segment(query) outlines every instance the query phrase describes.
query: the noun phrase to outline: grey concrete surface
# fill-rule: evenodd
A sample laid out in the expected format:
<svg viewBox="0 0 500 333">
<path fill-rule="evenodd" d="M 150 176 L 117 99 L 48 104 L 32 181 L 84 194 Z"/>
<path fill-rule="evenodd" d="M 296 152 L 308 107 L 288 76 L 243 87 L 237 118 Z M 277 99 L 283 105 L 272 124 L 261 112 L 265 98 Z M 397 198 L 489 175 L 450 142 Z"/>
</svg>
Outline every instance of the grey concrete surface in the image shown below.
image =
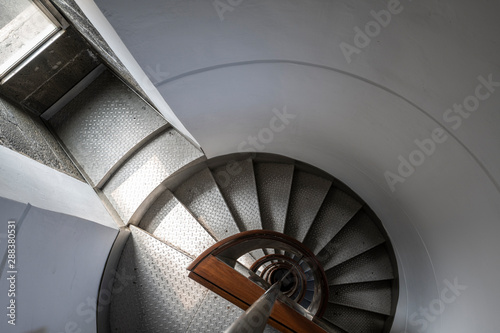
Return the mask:
<svg viewBox="0 0 500 333">
<path fill-rule="evenodd" d="M 4 98 L 0 97 L 0 145 L 27 156 L 36 161 L 83 181 L 81 175 L 62 149 L 56 140 L 39 119 L 23 111 L 18 107 Z"/>
</svg>

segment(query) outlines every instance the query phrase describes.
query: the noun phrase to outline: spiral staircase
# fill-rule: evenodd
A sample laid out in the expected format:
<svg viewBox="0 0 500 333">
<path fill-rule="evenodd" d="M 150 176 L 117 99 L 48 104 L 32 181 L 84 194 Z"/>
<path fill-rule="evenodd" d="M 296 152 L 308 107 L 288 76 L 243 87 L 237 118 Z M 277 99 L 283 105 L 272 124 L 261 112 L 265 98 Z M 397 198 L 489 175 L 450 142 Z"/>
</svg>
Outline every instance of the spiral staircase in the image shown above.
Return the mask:
<svg viewBox="0 0 500 333">
<path fill-rule="evenodd" d="M 72 26 L 8 80 L 18 94 L 9 100 L 1 89 L 0 201 L 3 221 L 23 221 L 19 238 L 18 322 L 14 328 L 6 320 L 0 321 L 0 332 L 220 332 L 233 323 L 236 317 L 290 268 L 292 278 L 283 285 L 266 330 L 291 331 L 290 325 L 305 318 L 313 329 L 337 332 L 497 332 L 500 322 L 495 310 L 500 308 L 498 252 L 500 185 L 499 133 L 500 113 L 498 39 L 500 3 L 409 1 L 400 4 L 368 1 L 195 1 L 43 0 L 34 2 L 53 3 Z M 90 82 L 79 81 L 102 61 L 158 109 L 161 116 L 102 65 L 92 75 L 97 78 L 82 92 L 60 99 L 61 94 Z M 252 138 L 263 139 L 257 150 L 276 154 L 232 154 Z M 25 98 L 56 111 L 26 115 Z M 286 109 L 292 120 L 281 130 L 274 131 L 277 112 Z M 387 19 L 390 11 L 403 10 L 375 34 L 376 24 Z M 371 43 L 347 54 L 344 46 L 357 45 L 365 39 Z M 446 142 L 433 142 L 435 133 L 441 133 Z M 78 34 L 83 36 L 81 48 L 74 48 Z M 214 4 L 229 3 L 222 14 Z M 69 52 L 56 49 L 69 40 Z M 3 275 L 0 289 L 5 290 L 8 282 Z M 250 235 L 258 237 L 256 243 L 245 241 Z M 290 321 L 282 320 L 281 314 L 293 315 Z M 76 66 L 75 59 L 85 59 L 83 66 Z M 332 176 L 348 184 L 352 191 Z"/>
<path fill-rule="evenodd" d="M 285 157 L 267 154 L 237 154 L 206 160 L 202 151 L 180 134 L 153 109 L 108 70 L 101 68 L 97 79 L 57 113 L 46 118 L 48 123 L 86 179 L 93 187 L 118 221 L 123 221 L 123 231 L 131 236 L 121 244 L 117 241 L 111 253 L 120 258 L 115 264 L 109 259 L 107 268 L 129 278 L 124 282 L 116 278 L 110 301 L 100 306 L 109 305 L 109 315 L 102 330 L 113 332 L 220 332 L 230 325 L 251 304 L 240 302 L 239 307 L 196 282 L 187 270 L 203 252 L 228 239 L 239 239 L 252 231 L 269 240 L 240 251 L 233 261 L 219 258 L 222 263 L 264 290 L 291 266 L 295 272 L 282 291 L 281 302 L 325 332 L 389 332 L 395 311 L 398 297 L 398 282 L 396 262 L 390 242 L 379 220 L 361 199 L 337 179 L 312 166 Z M 286 332 L 297 331 L 272 317 L 268 323 Z M 265 332 L 277 331 L 269 324 Z"/>
</svg>

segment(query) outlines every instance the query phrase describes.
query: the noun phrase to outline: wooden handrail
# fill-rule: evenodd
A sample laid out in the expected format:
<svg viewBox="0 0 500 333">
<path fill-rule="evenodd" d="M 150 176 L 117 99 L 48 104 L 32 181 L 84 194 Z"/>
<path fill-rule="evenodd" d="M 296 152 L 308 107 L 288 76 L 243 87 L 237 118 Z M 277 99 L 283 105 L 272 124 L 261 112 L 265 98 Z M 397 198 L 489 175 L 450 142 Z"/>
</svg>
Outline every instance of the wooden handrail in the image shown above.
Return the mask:
<svg viewBox="0 0 500 333">
<path fill-rule="evenodd" d="M 253 230 L 234 235 L 218 242 L 206 250 L 193 261 L 187 268 L 190 272 L 188 276 L 243 309 L 247 308 L 265 292 L 262 288 L 235 270 L 234 265 L 241 256 L 254 250 L 266 248 L 275 248 L 295 254 L 312 269 L 315 282 L 315 297 L 309 308 L 315 320 L 321 318 L 328 302 L 328 286 L 326 275 L 319 262 L 311 251 L 300 242 L 281 233 L 265 230 Z M 279 301 L 277 306 L 278 316 L 273 312 L 270 319 L 271 325 L 288 332 L 325 332 L 323 329 L 288 305 Z M 292 329 L 290 325 L 295 327 L 299 330 Z M 316 295 L 321 296 L 318 300 Z"/>
<path fill-rule="evenodd" d="M 189 277 L 236 305 L 245 310 L 264 294 L 265 290 L 249 280 L 214 256 L 209 254 L 190 269 Z M 326 331 L 312 321 L 301 315 L 284 303 L 278 300 L 273 308 L 269 320 L 269 324 L 283 332 L 312 333 L 326 333 Z"/>
</svg>

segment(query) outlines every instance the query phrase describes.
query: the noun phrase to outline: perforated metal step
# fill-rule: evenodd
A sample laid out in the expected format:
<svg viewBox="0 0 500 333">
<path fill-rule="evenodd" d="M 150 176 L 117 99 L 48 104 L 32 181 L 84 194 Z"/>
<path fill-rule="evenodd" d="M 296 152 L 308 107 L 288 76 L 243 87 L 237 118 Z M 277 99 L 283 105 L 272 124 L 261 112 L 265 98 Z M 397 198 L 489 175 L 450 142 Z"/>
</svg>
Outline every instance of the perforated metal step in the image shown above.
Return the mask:
<svg viewBox="0 0 500 333">
<path fill-rule="evenodd" d="M 349 260 L 326 271 L 326 274 L 329 285 L 333 285 L 354 283 L 376 281 L 385 280 L 389 280 L 394 278 L 392 266 L 387 252 L 383 245 L 377 247 Z"/>
<path fill-rule="evenodd" d="M 192 260 L 188 257 L 165 244 L 138 228 L 131 226 L 131 235 L 124 249 L 117 269 L 121 276 L 115 282 L 110 307 L 110 326 L 112 332 L 138 332 L 143 333 L 158 332 L 186 332 L 208 291 L 194 281 L 188 278 L 186 268 Z"/>
<path fill-rule="evenodd" d="M 303 243 L 317 255 L 356 213 L 361 207 L 360 203 L 339 189 L 331 188 L 322 206 Z"/>
<path fill-rule="evenodd" d="M 386 315 L 390 315 L 391 311 L 392 293 L 392 281 L 378 281 L 376 282 L 361 283 L 331 286 L 329 289 L 329 302 L 378 313 Z"/>
<path fill-rule="evenodd" d="M 318 212 L 328 192 L 331 185 L 331 181 L 302 171 L 297 170 L 294 174 L 289 203 L 285 227 L 285 234 L 294 238 L 302 242 L 304 239 Z"/>
<path fill-rule="evenodd" d="M 110 72 L 106 70 L 82 92 L 77 96 L 50 119 L 49 123 L 67 148 L 96 186 L 101 180 L 123 156 L 143 139 L 167 123 L 160 115 Z"/>
<path fill-rule="evenodd" d="M 372 248 L 385 242 L 385 240 L 378 228 L 365 212 L 359 211 L 340 231 L 332 240 L 317 256 L 325 270 L 340 264 Z"/>
<path fill-rule="evenodd" d="M 115 173 L 104 187 L 103 192 L 119 214 L 122 219 L 127 222 L 139 206 L 150 193 L 165 179 L 174 172 L 196 159 L 204 155 L 197 149 L 185 138 L 174 129 L 172 128 L 167 131 L 153 140 L 142 148 L 134 155 Z"/>
<path fill-rule="evenodd" d="M 240 232 L 212 175 L 209 169 L 205 168 L 190 178 L 175 190 L 174 194 L 196 217 L 212 234 L 218 241 Z"/>
<path fill-rule="evenodd" d="M 258 163 L 254 165 L 256 182 L 262 221 L 263 229 L 277 231 L 283 233 L 285 224 L 293 175 L 294 166 L 289 164 L 269 163 Z"/>
<path fill-rule="evenodd" d="M 198 222 L 174 196 L 170 191 L 166 190 L 153 204 L 143 218 L 139 226 L 159 238 L 195 257 L 200 254 L 216 242 L 212 237 Z"/>
<path fill-rule="evenodd" d="M 329 304 L 324 314 L 323 318 L 350 333 L 381 333 L 385 324 L 386 316 L 375 313 L 334 304 Z"/>
<path fill-rule="evenodd" d="M 253 163 L 251 159 L 228 163 L 216 168 L 212 172 L 221 192 L 223 195 L 238 225 L 240 230 L 244 231 L 251 230 L 262 229 L 261 219 L 254 174 Z"/>
</svg>

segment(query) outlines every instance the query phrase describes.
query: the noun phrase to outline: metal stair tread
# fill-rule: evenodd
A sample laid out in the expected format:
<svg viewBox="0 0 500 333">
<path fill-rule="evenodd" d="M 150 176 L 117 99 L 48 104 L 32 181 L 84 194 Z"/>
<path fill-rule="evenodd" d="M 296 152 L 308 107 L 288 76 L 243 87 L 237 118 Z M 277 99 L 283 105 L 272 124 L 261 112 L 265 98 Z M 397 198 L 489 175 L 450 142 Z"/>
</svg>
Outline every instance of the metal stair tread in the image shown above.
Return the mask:
<svg viewBox="0 0 500 333">
<path fill-rule="evenodd" d="M 164 240 L 173 245 L 196 257 L 216 242 L 213 238 L 174 196 L 170 191 L 165 190 L 151 206 L 145 215 L 141 222 L 140 227 L 149 232 L 160 239 Z"/>
<path fill-rule="evenodd" d="M 191 177 L 178 187 L 174 192 L 175 197 L 186 206 L 197 219 L 201 223 L 209 230 L 216 240 L 221 240 L 240 232 L 228 207 L 209 169 L 205 168 Z"/>
<path fill-rule="evenodd" d="M 91 84 L 50 119 L 49 123 L 53 128 L 66 147 L 96 186 L 109 170 L 130 150 L 138 143 L 159 128 L 167 123 L 165 119 L 108 70 L 106 70 Z"/>
<path fill-rule="evenodd" d="M 303 243 L 317 255 L 356 213 L 361 208 L 362 204 L 344 192 L 338 189 L 332 187 L 326 197 L 322 206 L 319 211 L 315 220 L 305 238 Z"/>
<path fill-rule="evenodd" d="M 186 268 L 192 259 L 163 243 L 137 227 L 130 226 L 131 234 L 125 246 L 117 269 L 129 282 L 122 291 L 113 293 L 110 308 L 111 327 L 112 331 L 125 332 L 135 331 L 144 332 L 164 331 L 167 327 L 170 332 L 185 332 L 188 326 L 208 291 L 194 281 L 188 278 Z M 119 279 L 115 279 L 115 283 L 120 283 Z"/>
<path fill-rule="evenodd" d="M 335 325 L 329 321 L 323 318 L 322 318 L 317 321 L 317 323 L 318 325 L 326 330 L 327 332 L 332 333 L 349 333 Z"/>
<path fill-rule="evenodd" d="M 317 256 L 321 262 L 325 270 L 340 264 L 385 242 L 385 240 L 378 228 L 366 213 L 360 210 L 339 232 L 320 252 Z"/>
<path fill-rule="evenodd" d="M 247 159 L 242 161 L 233 161 L 215 168 L 212 172 L 221 192 L 241 231 L 254 230 L 262 229 L 259 205 L 253 167 L 253 163 L 251 159 Z"/>
<path fill-rule="evenodd" d="M 322 318 L 350 333 L 382 333 L 387 316 L 371 312 L 335 304 L 328 304 L 325 312 Z"/>
<path fill-rule="evenodd" d="M 391 315 L 392 291 L 392 281 L 386 280 L 382 281 L 331 286 L 329 287 L 329 302 L 332 303 L 339 304 L 368 311 L 387 315 Z"/>
<path fill-rule="evenodd" d="M 331 181 L 303 171 L 297 170 L 294 174 L 288 207 L 284 233 L 302 242 L 310 228 L 329 190 L 332 183 Z"/>
<path fill-rule="evenodd" d="M 143 147 L 127 161 L 123 165 L 110 179 L 105 185 L 102 190 L 110 202 L 124 221 L 128 222 L 136 210 L 148 195 L 163 181 L 170 175 L 190 162 L 203 155 L 197 148 L 196 148 L 185 138 L 174 129 L 171 128 L 153 140 Z"/>
<path fill-rule="evenodd" d="M 293 178 L 293 174 L 294 166 L 289 164 L 271 163 L 256 163 L 254 166 L 258 197 L 263 229 L 277 231 L 283 233 L 284 229 L 290 194 L 291 186 Z"/>
<path fill-rule="evenodd" d="M 382 244 L 337 266 L 331 268 L 325 271 L 329 285 L 345 284 L 354 283 L 387 280 L 393 279 L 394 275 L 390 259 L 386 250 Z"/>
</svg>

